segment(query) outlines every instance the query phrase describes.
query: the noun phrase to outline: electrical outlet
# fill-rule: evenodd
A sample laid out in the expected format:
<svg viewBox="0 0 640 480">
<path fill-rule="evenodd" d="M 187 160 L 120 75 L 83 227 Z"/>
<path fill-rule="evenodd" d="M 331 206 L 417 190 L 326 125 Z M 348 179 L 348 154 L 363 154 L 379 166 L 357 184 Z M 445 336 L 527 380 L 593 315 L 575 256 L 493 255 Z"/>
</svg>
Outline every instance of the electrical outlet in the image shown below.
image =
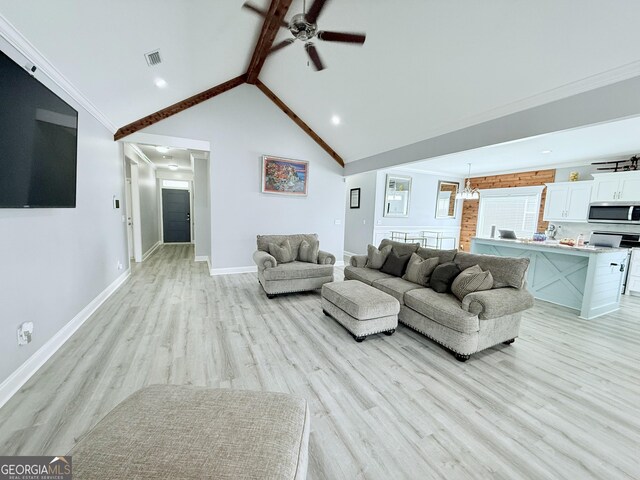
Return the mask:
<svg viewBox="0 0 640 480">
<path fill-rule="evenodd" d="M 341 225 L 341 223 L 342 223 L 340 219 L 335 219 L 334 222 L 335 225 Z"/>
<path fill-rule="evenodd" d="M 17 331 L 17 335 L 18 345 L 21 346 L 25 345 L 31 342 L 32 338 L 33 330 L 33 322 L 25 322 L 19 326 Z"/>
<path fill-rule="evenodd" d="M 118 259 L 117 262 L 117 268 L 118 270 L 122 270 L 123 269 L 123 265 Z"/>
</svg>

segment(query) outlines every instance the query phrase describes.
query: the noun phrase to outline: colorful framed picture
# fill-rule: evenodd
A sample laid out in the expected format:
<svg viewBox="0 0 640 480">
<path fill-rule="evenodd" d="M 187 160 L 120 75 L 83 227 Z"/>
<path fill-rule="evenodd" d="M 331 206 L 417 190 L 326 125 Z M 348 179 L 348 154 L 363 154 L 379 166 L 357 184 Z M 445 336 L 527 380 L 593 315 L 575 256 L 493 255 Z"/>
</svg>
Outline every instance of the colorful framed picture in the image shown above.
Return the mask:
<svg viewBox="0 0 640 480">
<path fill-rule="evenodd" d="M 350 190 L 350 208 L 353 209 L 360 208 L 360 195 L 361 189 L 359 188 L 355 188 Z"/>
<path fill-rule="evenodd" d="M 262 193 L 302 196 L 307 196 L 309 162 L 264 155 L 262 158 Z"/>
</svg>

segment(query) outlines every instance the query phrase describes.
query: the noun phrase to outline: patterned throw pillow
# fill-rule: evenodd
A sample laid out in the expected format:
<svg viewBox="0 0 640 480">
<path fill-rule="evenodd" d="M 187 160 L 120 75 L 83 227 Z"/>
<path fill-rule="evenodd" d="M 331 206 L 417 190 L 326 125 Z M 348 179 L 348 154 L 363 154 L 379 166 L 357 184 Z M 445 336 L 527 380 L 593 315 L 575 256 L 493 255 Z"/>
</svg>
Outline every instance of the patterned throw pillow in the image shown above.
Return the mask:
<svg viewBox="0 0 640 480">
<path fill-rule="evenodd" d="M 435 257 L 424 259 L 419 255 L 413 252 L 409 261 L 405 275 L 401 278 L 405 280 L 427 287 L 429 286 L 429 280 L 432 273 L 439 263 L 439 257 Z"/>
<path fill-rule="evenodd" d="M 378 270 L 383 266 L 386 260 L 392 249 L 391 245 L 386 246 L 379 250 L 373 245 L 368 245 L 367 250 L 367 261 L 365 266 L 368 268 Z"/>
<path fill-rule="evenodd" d="M 284 242 L 279 245 L 273 243 L 269 243 L 268 247 L 269 249 L 269 253 L 275 258 L 278 263 L 289 263 L 295 261 L 296 255 L 293 251 L 289 240 L 285 240 Z"/>
<path fill-rule="evenodd" d="M 452 293 L 461 301 L 467 295 L 474 292 L 489 290 L 493 287 L 493 278 L 491 272 L 482 270 L 480 266 L 475 265 L 464 270 L 456 277 L 451 286 Z"/>
<path fill-rule="evenodd" d="M 298 252 L 298 260 L 302 262 L 313 263 L 317 263 L 319 248 L 319 240 L 313 240 L 310 242 L 304 239 L 300 244 Z"/>
</svg>

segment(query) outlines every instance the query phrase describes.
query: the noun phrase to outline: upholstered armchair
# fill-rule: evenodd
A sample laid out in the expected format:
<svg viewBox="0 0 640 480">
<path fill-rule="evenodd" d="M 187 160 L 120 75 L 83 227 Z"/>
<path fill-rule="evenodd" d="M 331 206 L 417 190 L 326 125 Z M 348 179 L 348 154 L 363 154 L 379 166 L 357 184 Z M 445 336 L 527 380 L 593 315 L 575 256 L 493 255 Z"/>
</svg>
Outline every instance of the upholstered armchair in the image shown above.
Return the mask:
<svg viewBox="0 0 640 480">
<path fill-rule="evenodd" d="M 258 269 L 258 279 L 269 299 L 279 294 L 315 290 L 321 288 L 323 284 L 333 281 L 333 270 L 336 259 L 334 255 L 319 249 L 319 242 L 317 234 L 296 234 L 292 235 L 257 235 L 257 251 L 252 255 Z M 276 257 L 281 257 L 279 262 Z"/>
</svg>

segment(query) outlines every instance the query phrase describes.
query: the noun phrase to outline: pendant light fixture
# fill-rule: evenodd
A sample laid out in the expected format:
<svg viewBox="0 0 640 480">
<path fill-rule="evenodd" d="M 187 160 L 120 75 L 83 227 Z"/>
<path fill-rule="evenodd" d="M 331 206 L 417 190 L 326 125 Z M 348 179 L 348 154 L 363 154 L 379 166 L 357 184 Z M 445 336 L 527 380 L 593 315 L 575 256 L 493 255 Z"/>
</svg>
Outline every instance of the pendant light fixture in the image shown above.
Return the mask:
<svg viewBox="0 0 640 480">
<path fill-rule="evenodd" d="M 480 196 L 478 188 L 472 188 L 470 179 L 471 177 L 471 163 L 468 163 L 469 169 L 469 173 L 467 178 L 465 187 L 462 191 L 458 193 L 457 198 L 464 200 L 478 200 Z"/>
</svg>

